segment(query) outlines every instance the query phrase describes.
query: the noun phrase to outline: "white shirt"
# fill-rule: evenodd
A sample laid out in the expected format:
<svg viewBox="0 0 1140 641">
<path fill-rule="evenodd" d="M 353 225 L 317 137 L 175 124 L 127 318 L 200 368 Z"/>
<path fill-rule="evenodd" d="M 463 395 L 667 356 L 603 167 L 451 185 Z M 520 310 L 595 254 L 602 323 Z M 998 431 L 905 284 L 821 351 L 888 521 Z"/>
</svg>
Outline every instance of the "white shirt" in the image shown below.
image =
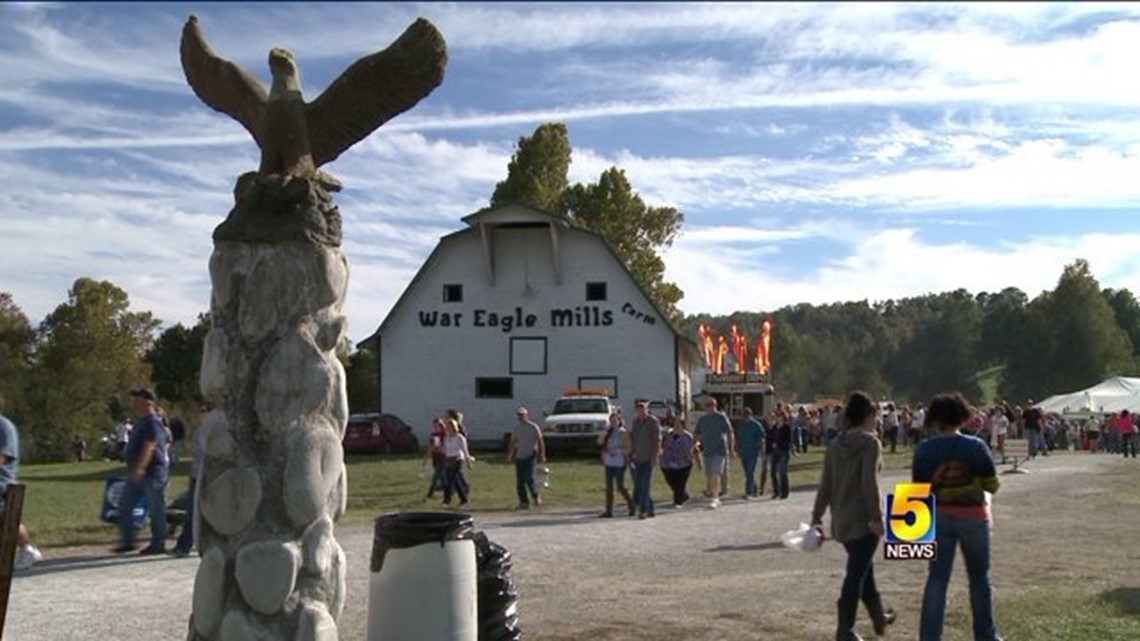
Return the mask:
<svg viewBox="0 0 1140 641">
<path fill-rule="evenodd" d="M 451 435 L 449 434 L 443 438 L 443 446 L 445 455 L 449 458 L 456 458 L 460 461 L 465 460 L 465 452 L 467 448 L 465 437 L 460 434 Z"/>
</svg>

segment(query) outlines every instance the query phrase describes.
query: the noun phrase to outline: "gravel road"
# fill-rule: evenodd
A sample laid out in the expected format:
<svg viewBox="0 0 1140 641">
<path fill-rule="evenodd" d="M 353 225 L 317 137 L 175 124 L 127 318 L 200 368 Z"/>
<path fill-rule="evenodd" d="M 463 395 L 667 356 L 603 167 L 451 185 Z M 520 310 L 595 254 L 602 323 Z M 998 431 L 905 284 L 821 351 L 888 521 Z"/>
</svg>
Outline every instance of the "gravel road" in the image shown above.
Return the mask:
<svg viewBox="0 0 1140 641">
<path fill-rule="evenodd" d="M 520 586 L 520 614 L 525 639 L 617 639 L 824 639 L 833 633 L 834 601 L 842 576 L 842 546 L 828 544 L 817 554 L 794 552 L 780 547 L 778 535 L 808 519 L 815 488 L 801 487 L 788 500 L 726 501 L 721 510 L 709 510 L 703 503 L 678 510 L 659 508 L 657 519 L 597 519 L 595 511 L 476 516 L 475 526 L 513 553 L 515 582 Z M 16 641 L 80 641 L 185 639 L 197 558 L 116 557 L 101 549 L 49 550 L 48 559 L 14 579 L 4 638 Z M 1020 521 L 1005 520 L 1013 506 L 1044 491 L 1065 487 L 1076 474 L 1092 476 L 1122 463 L 1118 457 L 1072 455 L 1051 457 L 1030 464 L 1031 474 L 1005 476 L 995 503 L 995 580 L 998 590 L 1014 578 L 1004 559 L 1018 549 Z M 339 625 L 342 640 L 365 641 L 372 532 L 370 526 L 349 526 L 336 529 L 349 561 L 348 601 Z M 901 610 L 894 638 L 914 638 L 925 567 L 919 562 L 879 562 L 876 569 L 885 598 Z M 962 572 L 955 575 L 954 590 L 964 590 Z M 885 490 L 902 476 L 884 476 Z M 1080 514 L 1071 518 L 1079 528 Z"/>
</svg>

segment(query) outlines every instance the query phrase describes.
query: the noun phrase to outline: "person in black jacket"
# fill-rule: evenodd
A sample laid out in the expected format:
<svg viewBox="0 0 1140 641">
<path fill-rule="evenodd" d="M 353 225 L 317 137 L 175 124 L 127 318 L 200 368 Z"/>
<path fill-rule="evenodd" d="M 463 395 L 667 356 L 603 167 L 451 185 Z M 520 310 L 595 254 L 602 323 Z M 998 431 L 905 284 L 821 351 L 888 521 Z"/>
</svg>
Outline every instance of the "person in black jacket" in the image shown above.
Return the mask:
<svg viewBox="0 0 1140 641">
<path fill-rule="evenodd" d="M 772 480 L 773 499 L 788 499 L 789 489 L 788 467 L 792 449 L 792 436 L 791 417 L 786 409 L 781 408 L 776 411 L 775 420 L 775 426 L 772 431 L 772 447 L 769 461 Z"/>
</svg>

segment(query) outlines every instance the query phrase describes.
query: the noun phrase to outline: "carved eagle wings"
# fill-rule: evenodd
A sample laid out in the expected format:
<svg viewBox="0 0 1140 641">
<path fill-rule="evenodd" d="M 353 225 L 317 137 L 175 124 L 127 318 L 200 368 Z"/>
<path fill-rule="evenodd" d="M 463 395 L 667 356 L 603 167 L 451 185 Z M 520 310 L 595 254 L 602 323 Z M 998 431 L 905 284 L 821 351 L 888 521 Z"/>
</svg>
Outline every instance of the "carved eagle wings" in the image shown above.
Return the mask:
<svg viewBox="0 0 1140 641">
<path fill-rule="evenodd" d="M 199 98 L 213 109 L 230 115 L 246 128 L 260 147 L 263 155 L 262 172 L 266 173 L 266 155 L 269 148 L 300 144 L 311 157 L 312 170 L 333 160 L 393 117 L 411 108 L 435 89 L 442 81 L 447 60 L 446 45 L 440 32 L 424 18 L 418 19 L 387 49 L 359 59 L 345 70 L 316 100 L 298 106 L 302 112 L 286 118 L 268 117 L 272 96 L 259 81 L 236 64 L 216 55 L 206 42 L 195 16 L 191 16 L 183 29 L 181 44 L 181 60 L 188 83 Z M 304 173 L 286 161 L 282 173 Z"/>
</svg>

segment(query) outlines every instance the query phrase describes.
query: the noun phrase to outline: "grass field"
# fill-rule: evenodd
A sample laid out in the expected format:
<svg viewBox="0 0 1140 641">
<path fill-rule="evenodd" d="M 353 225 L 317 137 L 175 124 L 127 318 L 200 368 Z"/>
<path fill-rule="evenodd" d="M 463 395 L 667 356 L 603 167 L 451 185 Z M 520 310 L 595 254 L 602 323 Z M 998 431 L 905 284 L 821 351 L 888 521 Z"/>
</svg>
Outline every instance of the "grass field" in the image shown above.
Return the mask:
<svg viewBox="0 0 1140 641">
<path fill-rule="evenodd" d="M 109 544 L 114 538 L 114 527 L 98 520 L 106 477 L 125 475 L 125 467 L 115 462 L 90 462 L 21 466 L 21 479 L 27 486 L 24 519 L 37 545 L 48 547 Z M 348 511 L 343 521 L 350 523 L 368 522 L 384 512 L 414 509 L 432 509 L 440 507 L 440 500 L 424 501 L 428 479 L 421 476 L 422 458 L 410 456 L 373 456 L 353 455 L 347 457 L 349 485 Z M 597 458 L 557 458 L 549 461 L 550 485 L 544 492 L 545 510 L 599 507 L 603 504 L 603 470 Z M 477 453 L 477 461 L 467 475 L 473 489 L 470 503 L 464 510 L 479 513 L 511 510 L 516 503 L 514 484 L 514 466 L 506 463 L 501 453 Z M 790 484 L 794 487 L 814 486 L 818 478 L 822 449 L 814 447 L 812 452 L 792 458 Z M 167 501 L 187 490 L 187 463 L 181 462 L 174 470 Z M 897 454 L 884 456 L 887 469 L 906 469 L 909 465 L 910 451 L 902 451 Z M 660 474 L 654 474 L 653 495 L 659 502 L 671 495 Z M 737 462 L 730 472 L 730 486 L 735 494 L 743 490 L 740 468 Z M 689 492 L 696 496 L 704 486 L 703 477 L 695 472 L 689 483 Z"/>
</svg>

